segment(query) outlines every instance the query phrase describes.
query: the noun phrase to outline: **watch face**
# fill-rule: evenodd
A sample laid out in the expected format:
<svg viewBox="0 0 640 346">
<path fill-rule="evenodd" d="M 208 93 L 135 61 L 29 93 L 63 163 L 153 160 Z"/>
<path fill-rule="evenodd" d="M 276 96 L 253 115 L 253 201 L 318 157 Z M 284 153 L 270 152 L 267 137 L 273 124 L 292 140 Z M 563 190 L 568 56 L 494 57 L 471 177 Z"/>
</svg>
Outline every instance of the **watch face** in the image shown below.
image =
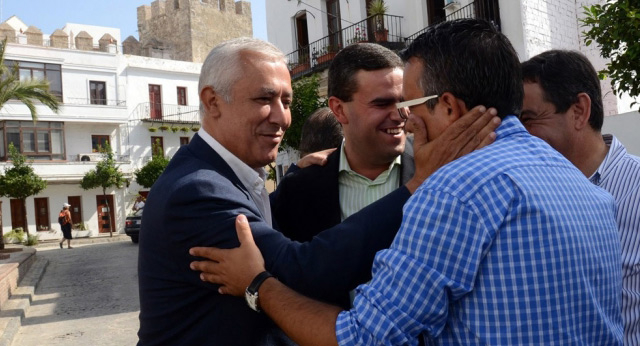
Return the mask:
<svg viewBox="0 0 640 346">
<path fill-rule="evenodd" d="M 247 289 L 245 292 L 245 299 L 250 308 L 254 310 L 255 311 L 259 311 L 257 306 L 258 294 L 256 293 L 250 293 Z"/>
</svg>

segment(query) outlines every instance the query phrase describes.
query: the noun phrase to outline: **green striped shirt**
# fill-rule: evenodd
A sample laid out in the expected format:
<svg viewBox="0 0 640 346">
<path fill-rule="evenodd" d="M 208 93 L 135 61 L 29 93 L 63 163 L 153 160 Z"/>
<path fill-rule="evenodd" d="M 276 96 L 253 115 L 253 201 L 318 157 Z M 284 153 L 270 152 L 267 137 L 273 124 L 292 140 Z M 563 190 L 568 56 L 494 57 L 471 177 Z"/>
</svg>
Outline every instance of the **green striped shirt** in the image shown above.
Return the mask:
<svg viewBox="0 0 640 346">
<path fill-rule="evenodd" d="M 390 164 L 389 168 L 380 174 L 375 180 L 371 180 L 353 171 L 350 167 L 345 154 L 344 143 L 341 147 L 339 166 L 339 193 L 341 213 L 341 220 L 343 221 L 348 217 L 374 202 L 390 193 L 399 187 L 401 157 L 400 155 Z"/>
</svg>

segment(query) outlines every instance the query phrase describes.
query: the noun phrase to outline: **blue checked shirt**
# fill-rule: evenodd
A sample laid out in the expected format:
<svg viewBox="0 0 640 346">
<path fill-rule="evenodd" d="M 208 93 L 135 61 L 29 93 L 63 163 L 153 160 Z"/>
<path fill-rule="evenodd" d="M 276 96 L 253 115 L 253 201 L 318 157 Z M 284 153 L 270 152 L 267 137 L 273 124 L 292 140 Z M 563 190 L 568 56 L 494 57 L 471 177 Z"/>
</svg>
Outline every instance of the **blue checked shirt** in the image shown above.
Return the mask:
<svg viewBox="0 0 640 346">
<path fill-rule="evenodd" d="M 624 323 L 624 345 L 629 346 L 635 346 L 640 345 L 640 158 L 627 153 L 625 147 L 614 137 L 610 135 L 603 135 L 605 142 L 609 147 L 608 153 L 599 167 L 590 178 L 592 182 L 609 192 L 614 198 L 616 202 L 616 219 L 619 230 L 622 250 L 622 267 L 623 279 L 622 302 L 622 315 Z"/>
<path fill-rule="evenodd" d="M 508 115 L 498 129 L 495 143 L 444 166 L 423 183 L 405 205 L 402 225 L 391 247 L 378 253 L 374 261 L 372 282 L 359 286 L 353 310 L 340 313 L 336 323 L 337 338 L 341 345 L 417 345 L 419 335 L 424 334 L 428 343 L 444 345 L 557 345 L 622 345 L 620 242 L 614 216 L 614 201 L 608 193 L 592 184 L 567 160 L 541 140 L 530 136 L 515 117 Z"/>
</svg>

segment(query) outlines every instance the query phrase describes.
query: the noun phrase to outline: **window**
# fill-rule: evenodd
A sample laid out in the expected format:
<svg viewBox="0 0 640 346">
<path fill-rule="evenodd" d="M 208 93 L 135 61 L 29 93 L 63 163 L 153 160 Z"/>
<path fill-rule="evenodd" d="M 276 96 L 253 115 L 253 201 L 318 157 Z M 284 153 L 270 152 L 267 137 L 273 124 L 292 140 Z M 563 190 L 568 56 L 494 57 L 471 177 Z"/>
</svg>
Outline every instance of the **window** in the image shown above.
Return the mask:
<svg viewBox="0 0 640 346">
<path fill-rule="evenodd" d="M 9 69 L 13 69 L 14 65 L 18 64 L 18 72 L 21 80 L 36 79 L 45 79 L 49 81 L 50 87 L 49 85 L 50 92 L 60 100 L 62 100 L 62 88 L 61 65 L 56 64 L 40 63 L 10 60 L 5 60 L 4 63 Z"/>
<path fill-rule="evenodd" d="M 189 143 L 189 137 L 180 137 L 180 146 L 188 145 Z"/>
<path fill-rule="evenodd" d="M 92 152 L 96 153 L 97 152 L 101 152 L 105 149 L 110 145 L 109 135 L 93 135 L 91 136 L 92 146 Z"/>
<path fill-rule="evenodd" d="M 152 151 L 152 156 L 159 155 L 164 155 L 163 137 L 156 136 L 152 136 L 151 138 L 151 142 L 153 153 Z"/>
<path fill-rule="evenodd" d="M 103 105 L 107 105 L 106 98 L 106 83 L 99 81 L 90 81 L 90 104 Z"/>
<path fill-rule="evenodd" d="M 186 87 L 177 87 L 177 95 L 178 105 L 187 105 L 186 91 Z"/>
<path fill-rule="evenodd" d="M 31 159 L 38 160 L 61 160 L 65 159 L 64 143 L 64 127 L 62 122 L 54 122 L 40 121 L 35 124 L 31 121 L 0 121 L 0 160 L 6 161 L 8 158 L 8 148 L 9 144 L 13 144 L 18 151 Z"/>
</svg>

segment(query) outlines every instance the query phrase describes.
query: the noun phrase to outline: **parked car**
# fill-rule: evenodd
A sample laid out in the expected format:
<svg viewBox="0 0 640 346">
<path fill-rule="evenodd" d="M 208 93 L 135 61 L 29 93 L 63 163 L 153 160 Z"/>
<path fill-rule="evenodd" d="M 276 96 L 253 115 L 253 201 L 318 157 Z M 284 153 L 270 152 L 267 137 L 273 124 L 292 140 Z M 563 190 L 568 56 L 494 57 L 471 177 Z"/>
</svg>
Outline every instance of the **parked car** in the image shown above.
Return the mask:
<svg viewBox="0 0 640 346">
<path fill-rule="evenodd" d="M 142 214 L 144 209 L 139 209 L 132 214 L 126 217 L 125 228 L 125 233 L 130 236 L 133 243 L 138 243 L 139 236 L 139 232 L 141 227 L 141 222 Z"/>
</svg>

